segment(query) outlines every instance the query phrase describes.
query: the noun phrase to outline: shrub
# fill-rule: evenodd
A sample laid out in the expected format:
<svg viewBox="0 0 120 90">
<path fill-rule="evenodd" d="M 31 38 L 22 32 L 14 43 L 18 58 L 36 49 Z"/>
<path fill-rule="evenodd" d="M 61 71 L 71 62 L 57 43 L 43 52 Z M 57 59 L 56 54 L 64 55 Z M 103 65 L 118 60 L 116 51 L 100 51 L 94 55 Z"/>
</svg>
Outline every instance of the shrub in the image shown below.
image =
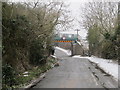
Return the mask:
<svg viewBox="0 0 120 90">
<path fill-rule="evenodd" d="M 7 64 L 4 64 L 2 67 L 2 80 L 3 78 L 2 82 L 3 88 L 10 88 L 12 86 L 17 84 L 17 80 L 15 79 L 16 75 L 16 73 L 14 69 L 13 69 L 11 65 Z"/>
<path fill-rule="evenodd" d="M 42 61 L 46 59 L 46 56 L 44 54 L 45 50 L 43 46 L 43 41 L 41 40 L 34 40 L 31 45 L 30 48 L 30 63 L 34 65 L 38 65 L 42 63 Z"/>
<path fill-rule="evenodd" d="M 108 59 L 115 59 L 117 57 L 115 49 L 115 47 L 111 41 L 107 41 L 107 40 L 103 42 L 102 45 L 103 46 L 102 49 L 102 57 Z"/>
</svg>

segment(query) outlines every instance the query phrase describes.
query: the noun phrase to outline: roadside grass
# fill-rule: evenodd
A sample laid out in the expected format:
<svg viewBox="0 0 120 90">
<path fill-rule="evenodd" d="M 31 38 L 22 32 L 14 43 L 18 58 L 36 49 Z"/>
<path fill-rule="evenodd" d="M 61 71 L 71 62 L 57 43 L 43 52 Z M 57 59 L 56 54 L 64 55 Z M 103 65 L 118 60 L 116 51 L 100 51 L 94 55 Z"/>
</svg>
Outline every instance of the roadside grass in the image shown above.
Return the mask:
<svg viewBox="0 0 120 90">
<path fill-rule="evenodd" d="M 48 57 L 47 62 L 46 64 L 34 67 L 32 70 L 26 71 L 26 73 L 23 73 L 19 74 L 17 78 L 16 79 L 18 83 L 19 84 L 12 87 L 14 88 L 18 88 L 23 87 L 30 84 L 32 81 L 33 80 L 34 80 L 39 77 L 42 73 L 44 73 L 50 69 L 54 67 L 52 66 L 58 61 L 54 58 L 50 57 Z"/>
</svg>

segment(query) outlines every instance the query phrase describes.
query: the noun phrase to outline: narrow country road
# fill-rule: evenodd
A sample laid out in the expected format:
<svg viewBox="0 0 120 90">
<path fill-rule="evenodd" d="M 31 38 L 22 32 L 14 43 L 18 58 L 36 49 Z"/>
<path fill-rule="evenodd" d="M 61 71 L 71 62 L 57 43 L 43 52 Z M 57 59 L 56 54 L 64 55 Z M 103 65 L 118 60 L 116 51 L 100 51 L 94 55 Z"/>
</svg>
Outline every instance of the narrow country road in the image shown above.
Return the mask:
<svg viewBox="0 0 120 90">
<path fill-rule="evenodd" d="M 55 55 L 56 53 L 56 55 L 59 59 L 60 66 L 56 67 L 55 67 L 48 72 L 45 78 L 34 87 L 32 88 L 106 88 L 104 89 L 109 88 L 118 88 L 118 82 L 114 80 L 111 76 L 108 75 L 98 68 L 92 63 L 88 61 L 90 60 L 84 59 L 73 58 L 67 55 L 63 52 L 59 50 L 56 49 Z"/>
</svg>

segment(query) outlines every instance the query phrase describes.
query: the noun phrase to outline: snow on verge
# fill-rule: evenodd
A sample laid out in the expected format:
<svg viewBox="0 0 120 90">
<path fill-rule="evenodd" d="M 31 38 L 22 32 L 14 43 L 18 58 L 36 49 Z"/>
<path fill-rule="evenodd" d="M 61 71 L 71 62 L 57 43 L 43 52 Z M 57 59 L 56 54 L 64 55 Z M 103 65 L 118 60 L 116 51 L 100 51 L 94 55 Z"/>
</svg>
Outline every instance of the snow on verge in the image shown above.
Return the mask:
<svg viewBox="0 0 120 90">
<path fill-rule="evenodd" d="M 95 63 L 98 64 L 99 67 L 105 71 L 107 72 L 105 73 L 108 73 L 113 76 L 117 81 L 118 79 L 118 64 L 117 63 L 113 63 L 112 60 L 104 59 L 93 56 L 91 57 L 83 57 L 77 56 L 73 56 L 73 58 L 86 58 L 90 60 L 90 61 Z"/>
<path fill-rule="evenodd" d="M 64 52 L 68 55 L 71 55 L 71 51 L 70 50 L 66 50 L 62 48 L 59 47 L 55 47 L 55 48 L 60 50 Z"/>
</svg>

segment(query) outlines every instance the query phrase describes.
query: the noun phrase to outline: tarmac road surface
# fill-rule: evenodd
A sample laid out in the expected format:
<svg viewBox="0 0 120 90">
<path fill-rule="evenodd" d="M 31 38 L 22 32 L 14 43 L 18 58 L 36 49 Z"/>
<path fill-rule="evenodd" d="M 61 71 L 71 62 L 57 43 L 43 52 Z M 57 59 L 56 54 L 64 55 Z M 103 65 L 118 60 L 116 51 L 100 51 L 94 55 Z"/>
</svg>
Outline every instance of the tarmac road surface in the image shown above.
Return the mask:
<svg viewBox="0 0 120 90">
<path fill-rule="evenodd" d="M 115 80 L 109 75 L 105 73 L 101 70 L 93 63 L 92 63 L 88 61 L 90 60 L 86 59 L 73 58 L 69 56 L 65 53 L 61 51 L 56 49 L 55 53 L 58 58 L 59 58 L 59 62 L 60 66 L 56 67 L 55 67 L 49 71 L 48 72 L 46 75 L 46 77 L 35 86 L 32 88 L 102 88 L 106 89 L 111 88 L 118 88 L 118 82 Z"/>
</svg>

